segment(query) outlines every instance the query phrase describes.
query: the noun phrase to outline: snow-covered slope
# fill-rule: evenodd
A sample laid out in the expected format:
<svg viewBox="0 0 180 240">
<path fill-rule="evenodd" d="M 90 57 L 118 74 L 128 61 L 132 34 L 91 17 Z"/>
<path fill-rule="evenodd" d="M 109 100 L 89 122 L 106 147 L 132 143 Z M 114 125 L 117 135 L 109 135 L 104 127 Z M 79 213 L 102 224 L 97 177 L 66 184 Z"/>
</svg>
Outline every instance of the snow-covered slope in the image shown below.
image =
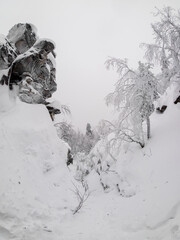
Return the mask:
<svg viewBox="0 0 180 240">
<path fill-rule="evenodd" d="M 141 149 L 135 144 L 126 144 L 117 157 L 117 162 L 109 172 L 103 172 L 103 178 L 106 177 L 106 182 L 111 188 L 107 193 L 103 193 L 102 187 L 100 183 L 100 176 L 94 171 L 89 175 L 88 180 L 90 188 L 92 192 L 81 213 L 75 217 L 75 224 L 70 221 L 64 229 L 64 236 L 63 240 L 70 240 L 74 239 L 83 240 L 93 240 L 97 239 L 110 240 L 143 240 L 147 239 L 156 240 L 180 240 L 180 149 L 179 145 L 180 141 L 180 104 L 173 104 L 173 89 L 169 89 L 168 94 L 168 107 L 164 114 L 155 113 L 151 116 L 152 130 L 152 136 L 145 148 Z M 95 148 L 94 154 L 101 153 L 104 161 L 108 161 L 102 151 L 102 144 L 99 149 Z M 123 198 L 117 190 L 113 181 L 119 184 L 119 188 L 129 194 L 123 194 Z M 71 232 L 68 236 L 68 230 L 71 224 Z M 115 169 L 116 173 L 112 174 Z"/>
<path fill-rule="evenodd" d="M 67 152 L 67 145 L 59 139 L 54 128 L 48 112 L 44 105 L 34 105 L 23 103 L 17 100 L 16 105 L 13 99 L 8 97 L 8 87 L 0 86 L 0 116 L 0 240 L 13 239 L 21 240 L 30 239 L 59 239 L 59 235 L 53 228 L 60 228 L 59 224 L 62 220 L 63 216 L 71 207 L 71 198 L 69 189 L 71 185 L 69 172 L 66 166 Z"/>
<path fill-rule="evenodd" d="M 180 104 L 173 104 L 173 89 L 169 89 L 167 101 L 168 109 L 162 114 L 155 113 L 151 116 L 152 136 L 145 147 L 141 149 L 135 144 L 126 144 L 116 156 L 117 162 L 113 164 L 112 158 L 108 158 L 103 145 L 99 144 L 93 149 L 96 161 L 99 154 L 104 162 L 104 168 L 108 162 L 111 166 L 110 171 L 102 171 L 100 176 L 95 169 L 87 177 L 90 191 L 90 195 L 79 212 L 73 215 L 71 210 L 78 206 L 72 191 L 73 187 L 71 181 L 70 172 L 66 166 L 67 146 L 58 138 L 47 111 L 43 105 L 31 105 L 20 102 L 15 103 L 7 95 L 8 89 L 0 87 L 0 103 L 5 103 L 0 105 L 0 233 L 0 240 L 7 240 L 11 239 L 18 240 L 102 240 L 180 240 L 180 146 L 179 122 L 180 116 Z M 101 177 L 110 187 L 105 194 L 100 182 Z"/>
</svg>

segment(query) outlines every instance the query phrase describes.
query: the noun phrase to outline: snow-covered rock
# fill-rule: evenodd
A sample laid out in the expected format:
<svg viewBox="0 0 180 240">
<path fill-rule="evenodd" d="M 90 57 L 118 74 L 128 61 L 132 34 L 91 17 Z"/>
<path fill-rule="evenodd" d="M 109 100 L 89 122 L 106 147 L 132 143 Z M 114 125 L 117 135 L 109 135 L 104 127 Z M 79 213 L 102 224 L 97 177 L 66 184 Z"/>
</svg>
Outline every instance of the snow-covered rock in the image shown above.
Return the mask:
<svg viewBox="0 0 180 240">
<path fill-rule="evenodd" d="M 56 78 L 56 69 L 55 58 L 56 56 L 54 52 L 55 47 L 55 43 L 51 40 L 47 39 L 39 39 L 37 36 L 37 30 L 33 24 L 25 23 L 20 23 L 13 26 L 8 33 L 7 37 L 0 35 L 0 84 L 9 86 L 10 90 L 13 90 L 14 85 L 18 85 L 19 89 L 18 94 L 19 98 L 24 102 L 31 103 L 42 103 L 46 105 L 46 99 L 50 98 L 57 89 Z M 55 114 L 61 113 L 59 109 L 55 112 Z"/>
<path fill-rule="evenodd" d="M 46 57 L 54 50 L 54 44 L 48 40 L 40 39 L 33 47 L 23 54 L 19 55 L 15 60 L 12 65 L 12 70 L 9 83 L 12 89 L 14 84 L 18 84 L 20 89 L 19 94 L 20 99 L 25 102 L 30 103 L 44 103 L 47 98 L 51 97 L 54 92 L 56 91 L 57 85 L 55 81 L 55 69 L 52 62 Z"/>
<path fill-rule="evenodd" d="M 10 42 L 15 48 L 18 54 L 21 54 L 25 52 L 32 47 L 38 38 L 37 35 L 37 31 L 36 27 L 32 24 L 26 23 L 19 23 L 15 25 L 9 30 L 9 32 L 7 38 Z"/>
<path fill-rule="evenodd" d="M 4 35 L 0 34 L 0 70 L 8 69 L 14 60 L 17 55 L 16 54 L 15 50 L 12 46 L 8 40 Z M 1 77 L 0 79 L 1 81 Z"/>
</svg>

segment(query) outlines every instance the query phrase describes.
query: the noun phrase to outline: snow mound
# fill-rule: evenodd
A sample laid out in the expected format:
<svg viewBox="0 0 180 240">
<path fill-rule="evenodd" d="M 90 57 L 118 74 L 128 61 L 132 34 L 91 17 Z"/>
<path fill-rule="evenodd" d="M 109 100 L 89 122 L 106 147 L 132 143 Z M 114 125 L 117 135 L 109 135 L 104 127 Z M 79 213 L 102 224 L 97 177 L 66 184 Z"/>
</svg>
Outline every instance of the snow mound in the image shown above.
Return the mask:
<svg viewBox="0 0 180 240">
<path fill-rule="evenodd" d="M 58 228 L 63 216 L 68 213 L 72 203 L 69 189 L 71 188 L 71 179 L 66 165 L 67 155 L 67 146 L 57 136 L 56 131 L 53 125 L 48 112 L 44 105 L 32 105 L 17 101 L 17 104 L 9 104 L 10 106 L 0 111 L 0 202 L 0 239 L 6 240 L 7 239 L 27 240 L 38 239 L 59 239 L 60 233 L 58 235 L 54 228 Z M 5 93 L 0 95 L 0 102 L 7 100 L 6 89 L 3 87 Z"/>
</svg>

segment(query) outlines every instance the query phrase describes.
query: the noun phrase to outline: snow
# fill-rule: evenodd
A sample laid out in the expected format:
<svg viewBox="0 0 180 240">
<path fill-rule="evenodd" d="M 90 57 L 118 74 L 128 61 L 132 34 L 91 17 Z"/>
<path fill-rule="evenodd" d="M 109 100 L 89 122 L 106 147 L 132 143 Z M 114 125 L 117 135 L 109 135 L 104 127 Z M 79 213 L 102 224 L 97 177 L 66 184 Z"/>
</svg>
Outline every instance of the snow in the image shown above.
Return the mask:
<svg viewBox="0 0 180 240">
<path fill-rule="evenodd" d="M 45 41 L 46 43 L 46 41 L 51 43 L 55 46 L 53 47 L 56 47 L 56 43 L 52 40 L 48 38 L 41 38 L 37 40 L 34 45 L 36 47 L 41 41 Z"/>
<path fill-rule="evenodd" d="M 2 79 L 3 75 L 8 76 L 8 73 L 9 69 L 4 69 L 0 71 L 0 79 Z"/>
<path fill-rule="evenodd" d="M 47 41 L 51 43 L 55 46 L 55 44 L 52 40 L 45 38 L 41 38 L 39 39 L 35 42 L 33 46 L 24 53 L 18 55 L 15 60 L 14 62 L 18 61 L 24 58 L 25 57 L 31 56 L 32 55 L 36 53 L 38 53 L 38 47 L 40 46 L 36 45 L 42 41 Z M 52 62 L 54 68 L 55 66 L 56 68 L 56 64 L 53 56 L 52 53 L 49 53 L 48 55 L 48 59 Z"/>
<path fill-rule="evenodd" d="M 179 190 L 180 182 L 179 172 L 180 166 L 180 151 L 179 147 L 180 137 L 179 132 L 180 106 L 173 104 L 173 94 L 174 88 L 168 89 L 169 97 L 168 107 L 164 114 L 154 113 L 151 118 L 152 126 L 152 137 L 145 148 L 141 149 L 136 145 L 131 145 L 117 156 L 118 160 L 116 164 L 116 170 L 120 175 L 120 177 L 126 181 L 129 193 L 135 193 L 128 197 L 123 197 L 113 188 L 107 193 L 103 193 L 101 185 L 99 183 L 99 176 L 94 170 L 87 179 L 89 184 L 91 195 L 87 201 L 81 213 L 76 216 L 74 223 L 66 221 L 67 226 L 64 230 L 64 240 L 77 239 L 96 240 L 94 239 L 113 240 L 136 240 L 155 239 L 171 240 L 180 239 L 180 194 Z M 110 180 L 107 179 L 109 185 L 112 180 L 112 175 Z M 68 234 L 68 230 L 71 225 L 71 233 Z M 99 149 L 101 152 L 101 144 Z"/>
<path fill-rule="evenodd" d="M 104 181 L 111 184 L 109 191 L 104 192 L 99 180 L 99 176 L 94 169 L 86 178 L 89 188 L 90 194 L 80 211 L 73 215 L 71 211 L 77 207 L 76 197 L 72 191 L 73 187 L 72 181 L 78 185 L 73 178 L 74 166 L 66 167 L 67 146 L 58 138 L 54 127 L 45 106 L 26 104 L 8 97 L 8 89 L 4 86 L 0 87 L 0 103 L 5 102 L 0 107 L 0 161 L 1 165 L 0 172 L 0 239 L 5 240 L 13 239 L 18 240 L 34 240 L 38 239 L 49 240 L 123 240 L 180 240 L 180 178 L 179 174 L 180 164 L 180 150 L 179 146 L 180 138 L 179 130 L 180 104 L 173 104 L 173 87 L 168 90 L 167 110 L 163 114 L 153 113 L 151 117 L 152 133 L 151 138 L 142 150 L 137 144 L 126 145 L 116 156 L 117 162 L 109 159 L 103 146 L 103 142 L 99 142 L 93 151 L 103 155 L 104 164 L 108 163 L 112 165 L 112 170 L 116 170 L 117 175 L 112 172 L 109 176 L 104 172 Z M 120 188 L 124 190 L 126 194 L 122 196 L 115 187 L 116 181 L 120 182 Z M 3 107 L 6 103 L 8 107 Z"/>
<path fill-rule="evenodd" d="M 2 34 L 0 34 L 0 45 L 5 45 L 6 43 L 6 37 Z"/>
<path fill-rule="evenodd" d="M 52 107 L 56 109 L 61 109 L 61 104 L 59 100 L 54 100 L 53 98 L 49 98 L 48 101 L 49 102 L 51 102 L 47 105 L 51 107 Z"/>
<path fill-rule="evenodd" d="M 52 53 L 49 53 L 47 57 L 51 62 L 54 68 L 56 68 L 56 62 L 54 57 Z"/>
<path fill-rule="evenodd" d="M 23 103 L 17 100 L 11 108 L 4 109 L 0 113 L 0 162 L 1 166 L 0 171 L 0 239 L 6 240 L 11 238 L 20 240 L 29 239 L 37 239 L 39 235 L 43 239 L 49 239 L 50 232 L 53 231 L 62 219 L 64 215 L 71 211 L 73 198 L 69 189 L 72 185 L 69 172 L 66 166 L 67 152 L 67 146 L 58 138 L 48 112 L 44 105 L 34 105 Z M 0 100 L 3 100 L 7 89 L 1 86 Z M 56 233 L 52 233 L 52 239 L 59 239 L 56 235 Z"/>
<path fill-rule="evenodd" d="M 14 99 L 10 98 L 9 93 L 9 87 L 5 85 L 5 86 L 0 85 L 0 117 L 3 112 L 7 112 L 9 110 L 15 105 L 15 101 L 12 100 Z"/>
</svg>

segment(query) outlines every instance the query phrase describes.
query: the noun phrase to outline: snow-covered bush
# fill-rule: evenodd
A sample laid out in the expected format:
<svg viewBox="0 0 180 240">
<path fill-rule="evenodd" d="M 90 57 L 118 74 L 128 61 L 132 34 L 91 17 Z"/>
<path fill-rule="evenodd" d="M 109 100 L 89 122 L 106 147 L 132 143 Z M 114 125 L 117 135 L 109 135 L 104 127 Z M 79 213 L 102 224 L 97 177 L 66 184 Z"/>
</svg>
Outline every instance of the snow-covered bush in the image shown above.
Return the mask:
<svg viewBox="0 0 180 240">
<path fill-rule="evenodd" d="M 73 166 L 70 169 L 73 171 L 74 177 L 79 183 L 84 182 L 89 186 L 89 191 L 93 191 L 96 190 L 97 186 L 100 185 L 102 191 L 106 193 L 111 191 L 115 191 L 123 197 L 130 197 L 134 195 L 135 191 L 130 185 L 126 179 L 121 176 L 121 174 L 116 171 L 116 165 L 117 161 L 113 155 L 116 152 L 110 153 L 108 146 L 108 142 L 106 138 L 104 138 L 96 143 L 95 147 L 91 151 L 87 156 L 85 153 L 79 153 L 75 155 Z M 96 180 L 96 186 L 91 186 L 92 178 Z"/>
</svg>

